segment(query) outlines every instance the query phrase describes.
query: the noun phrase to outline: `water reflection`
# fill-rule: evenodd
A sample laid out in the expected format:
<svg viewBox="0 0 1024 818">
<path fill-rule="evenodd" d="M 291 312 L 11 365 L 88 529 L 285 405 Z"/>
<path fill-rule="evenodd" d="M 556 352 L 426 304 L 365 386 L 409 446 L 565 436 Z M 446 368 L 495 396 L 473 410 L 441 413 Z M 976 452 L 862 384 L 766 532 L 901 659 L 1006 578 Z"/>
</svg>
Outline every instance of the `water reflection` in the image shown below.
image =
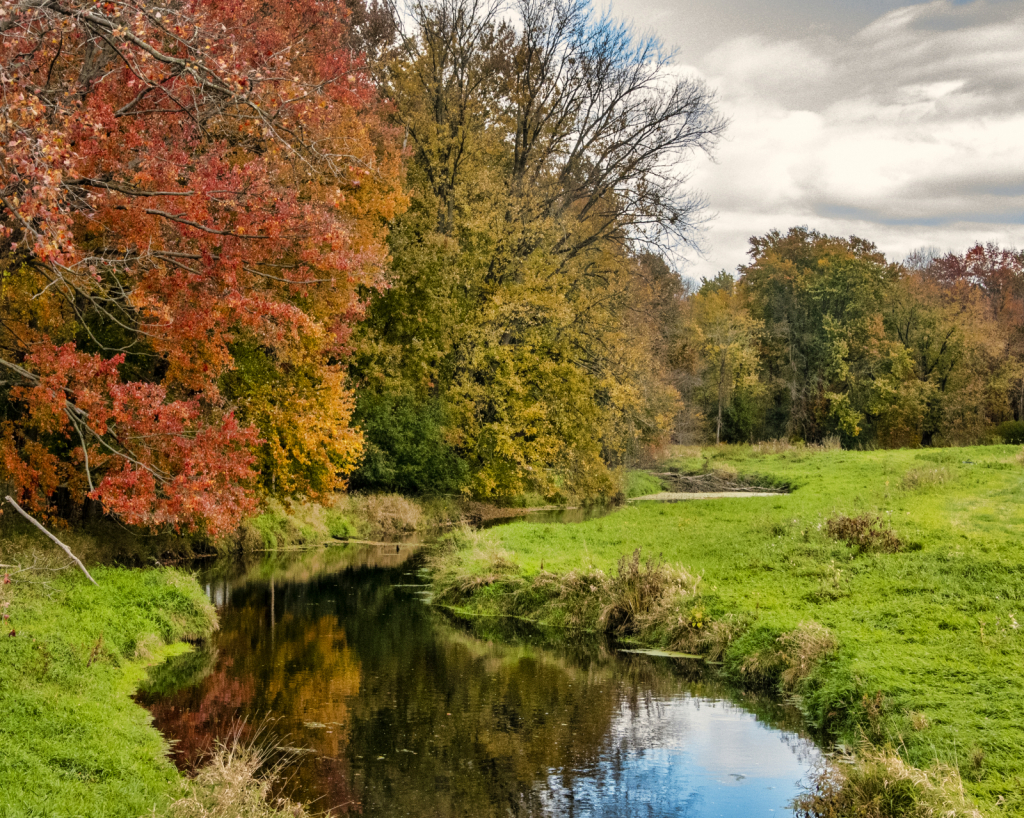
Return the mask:
<svg viewBox="0 0 1024 818">
<path fill-rule="evenodd" d="M 184 656 L 159 668 L 140 697 L 174 746 L 174 759 L 185 769 L 199 764 L 214 745 L 240 729 L 252 733 L 267 715 L 266 740 L 305 750 L 286 785 L 287 794 L 335 814 L 438 816 L 558 815 L 581 816 L 749 816 L 783 811 L 816 754 L 811 744 L 794 732 L 769 728 L 765 720 L 785 716 L 767 702 L 732 705 L 667 660 L 617 654 L 598 641 L 550 645 L 544 635 L 528 629 L 510 633 L 498 620 L 477 622 L 477 634 L 422 603 L 415 586 L 423 581 L 409 565 L 370 549 L 336 549 L 210 569 L 204 580 L 220 608 L 221 630 L 205 651 Z"/>
</svg>

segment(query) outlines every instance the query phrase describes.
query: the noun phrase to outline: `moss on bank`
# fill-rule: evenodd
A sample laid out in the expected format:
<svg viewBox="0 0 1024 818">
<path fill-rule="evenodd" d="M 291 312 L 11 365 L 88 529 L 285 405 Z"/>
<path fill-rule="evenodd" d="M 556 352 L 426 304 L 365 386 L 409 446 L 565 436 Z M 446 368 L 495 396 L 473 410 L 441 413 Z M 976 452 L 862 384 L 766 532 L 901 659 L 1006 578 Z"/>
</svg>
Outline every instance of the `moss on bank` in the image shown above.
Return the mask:
<svg viewBox="0 0 1024 818">
<path fill-rule="evenodd" d="M 895 748 L 905 766 L 958 771 L 968 796 L 988 813 L 1024 815 L 1024 639 L 1024 541 L 1024 476 L 1015 447 L 998 446 L 940 450 L 848 452 L 781 445 L 682 451 L 667 465 L 694 471 L 716 466 L 743 473 L 768 474 L 795 487 L 792 495 L 635 506 L 574 526 L 516 524 L 454 539 L 435 555 L 435 598 L 469 612 L 518 615 L 550 625 L 611 630 L 653 646 L 695 651 L 723 661 L 722 673 L 744 687 L 782 691 L 796 700 L 808 721 L 841 743 Z M 924 784 L 911 782 L 899 785 L 924 794 Z"/>
<path fill-rule="evenodd" d="M 80 573 L 63 568 L 42 545 L 37 552 L 9 540 L 0 544 L 0 604 L 6 614 L 0 644 L 0 816 L 84 816 L 137 818 L 156 809 L 160 813 L 181 791 L 182 779 L 166 755 L 167 744 L 151 724 L 149 714 L 130 699 L 148 666 L 189 648 L 180 640 L 206 637 L 216 626 L 214 610 L 193 578 L 172 569 L 133 570 L 97 567 L 90 568 L 100 587 L 92 586 Z M 33 564 L 34 571 L 19 570 Z"/>
</svg>

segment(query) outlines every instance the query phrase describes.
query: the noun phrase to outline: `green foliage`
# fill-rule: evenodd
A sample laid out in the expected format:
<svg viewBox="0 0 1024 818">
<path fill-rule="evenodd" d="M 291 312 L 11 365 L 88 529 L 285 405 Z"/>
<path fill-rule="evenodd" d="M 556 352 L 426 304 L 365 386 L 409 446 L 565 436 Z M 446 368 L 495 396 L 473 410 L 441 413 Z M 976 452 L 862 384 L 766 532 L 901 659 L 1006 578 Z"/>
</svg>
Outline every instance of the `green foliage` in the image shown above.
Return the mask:
<svg viewBox="0 0 1024 818">
<path fill-rule="evenodd" d="M 91 586 L 79 573 L 65 570 L 43 575 L 15 574 L 13 583 L 0 586 L 1 602 L 7 603 L 5 627 L 17 633 L 0 639 L 0 705 L 4 726 L 0 736 L 0 815 L 79 816 L 130 818 L 162 811 L 181 788 L 180 777 L 167 757 L 167 744 L 152 726 L 147 713 L 129 698 L 151 665 L 183 648 L 171 643 L 207 636 L 215 626 L 214 610 L 193 578 L 171 569 L 130 570 L 96 567 L 91 570 L 100 587 Z M 0 561 L 19 563 L 24 557 L 0 545 Z"/>
<path fill-rule="evenodd" d="M 1024 443 L 1024 421 L 1005 421 L 995 427 L 994 433 L 1001 438 L 1004 443 L 1018 445 Z"/>
<path fill-rule="evenodd" d="M 440 398 L 419 399 L 411 393 L 389 393 L 377 394 L 365 389 L 359 394 L 354 421 L 363 429 L 366 441 L 365 453 L 359 468 L 352 478 L 352 488 L 413 494 L 459 494 L 469 481 L 469 464 L 446 439 L 450 413 Z"/>
</svg>

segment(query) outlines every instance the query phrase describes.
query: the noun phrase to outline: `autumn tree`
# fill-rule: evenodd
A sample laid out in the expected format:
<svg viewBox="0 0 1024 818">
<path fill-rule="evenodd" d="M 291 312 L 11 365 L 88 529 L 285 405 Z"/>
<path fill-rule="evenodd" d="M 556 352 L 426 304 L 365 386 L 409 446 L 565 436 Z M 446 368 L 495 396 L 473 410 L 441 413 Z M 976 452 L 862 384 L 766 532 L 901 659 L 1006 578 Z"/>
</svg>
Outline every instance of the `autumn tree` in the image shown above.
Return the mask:
<svg viewBox="0 0 1024 818">
<path fill-rule="evenodd" d="M 689 362 L 689 368 L 697 380 L 692 395 L 713 418 L 715 443 L 721 443 L 723 435 L 723 425 L 737 389 L 744 389 L 753 397 L 760 389 L 759 374 L 758 341 L 762 328 L 761 322 L 753 318 L 744 303 L 731 275 L 723 273 L 711 280 L 704 279 L 699 290 L 688 299 L 680 317 L 684 330 L 678 355 Z"/>
<path fill-rule="evenodd" d="M 80 502 L 86 495 L 129 523 L 227 529 L 253 508 L 259 485 L 283 493 L 321 493 L 343 486 L 360 453 L 361 438 L 348 422 L 353 401 L 344 380 L 352 327 L 363 312 L 357 289 L 381 286 L 386 262 L 385 225 L 402 208 L 396 136 L 380 119 L 374 88 L 352 46 L 346 5 L 315 0 L 271 6 L 247 0 L 196 0 L 177 3 L 4 0 L 0 20 L 0 168 L 0 219 L 3 304 L 0 316 L 0 365 L 6 372 L 0 422 L 0 475 L 30 509 L 46 513 L 59 491 Z"/>
<path fill-rule="evenodd" d="M 393 65 L 388 86 L 413 152 L 409 173 L 413 204 L 391 235 L 396 277 L 390 290 L 373 298 L 357 370 L 368 395 L 391 393 L 424 408 L 436 402 L 447 419 L 438 434 L 468 467 L 470 491 L 482 496 L 505 496 L 534 488 L 549 494 L 564 486 L 583 495 L 608 491 L 608 467 L 636 448 L 636 436 L 654 439 L 671 425 L 672 389 L 657 381 L 652 335 L 639 336 L 630 316 L 645 251 L 692 238 L 702 203 L 685 184 L 684 159 L 710 149 L 722 128 L 711 93 L 698 80 L 670 80 L 669 59 L 655 40 L 641 37 L 580 0 L 525 0 L 505 6 L 480 0 L 439 0 L 410 6 L 415 23 Z M 395 449 L 384 437 L 370 441 L 382 451 Z"/>
<path fill-rule="evenodd" d="M 752 315 L 766 327 L 760 356 L 773 394 L 774 415 L 769 420 L 768 436 L 788 436 L 817 441 L 830 434 L 840 434 L 849 441 L 860 436 L 864 423 L 870 421 L 866 409 L 875 364 L 887 354 L 881 307 L 899 274 L 899 266 L 888 262 L 872 243 L 856 237 L 832 237 L 804 228 L 793 228 L 785 234 L 776 231 L 751 239 L 751 263 L 740 268 L 742 287 Z"/>
</svg>

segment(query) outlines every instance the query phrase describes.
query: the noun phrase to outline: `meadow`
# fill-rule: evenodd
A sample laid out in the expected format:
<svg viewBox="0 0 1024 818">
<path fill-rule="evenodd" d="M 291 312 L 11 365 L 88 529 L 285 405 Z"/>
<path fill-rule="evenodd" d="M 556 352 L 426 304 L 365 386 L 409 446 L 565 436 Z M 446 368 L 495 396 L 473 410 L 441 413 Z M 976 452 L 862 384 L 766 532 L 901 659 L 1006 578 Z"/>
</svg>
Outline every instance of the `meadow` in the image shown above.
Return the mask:
<svg viewBox="0 0 1024 818">
<path fill-rule="evenodd" d="M 960 789 L 987 814 L 1024 815 L 1024 631 L 1024 469 L 1015 446 L 859 452 L 777 444 L 676 449 L 662 468 L 769 485 L 790 484 L 792 492 L 775 496 L 661 503 L 639 501 L 601 518 L 570 526 L 518 523 L 449 539 L 432 561 L 437 601 L 474 614 L 514 615 L 551 625 L 606 630 L 651 646 L 695 652 L 713 661 L 712 667 L 738 686 L 779 691 L 799 704 L 809 724 L 840 750 L 932 772 L 921 788 L 945 786 L 947 801 Z M 918 814 L 895 803 L 876 814 Z"/>
</svg>

